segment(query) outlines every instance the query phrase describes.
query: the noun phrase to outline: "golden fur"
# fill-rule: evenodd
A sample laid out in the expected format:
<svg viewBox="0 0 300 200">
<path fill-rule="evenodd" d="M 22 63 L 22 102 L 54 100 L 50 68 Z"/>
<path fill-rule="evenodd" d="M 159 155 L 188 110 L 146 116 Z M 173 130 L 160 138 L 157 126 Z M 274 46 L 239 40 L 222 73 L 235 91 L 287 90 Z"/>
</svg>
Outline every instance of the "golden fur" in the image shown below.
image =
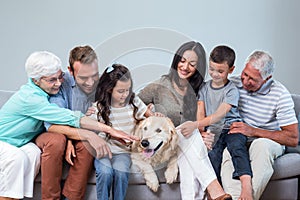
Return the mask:
<svg viewBox="0 0 300 200">
<path fill-rule="evenodd" d="M 161 117 L 151 116 L 140 122 L 135 128 L 134 134 L 140 138 L 140 141 L 134 141 L 132 145 L 132 155 L 131 153 L 132 163 L 140 169 L 145 179 L 147 186 L 152 190 L 156 192 L 159 186 L 159 182 L 155 172 L 154 168 L 166 162 L 167 166 L 165 173 L 166 182 L 169 184 L 173 183 L 176 179 L 178 174 L 177 157 L 178 136 L 175 129 L 174 125 L 170 119 L 166 117 Z"/>
</svg>

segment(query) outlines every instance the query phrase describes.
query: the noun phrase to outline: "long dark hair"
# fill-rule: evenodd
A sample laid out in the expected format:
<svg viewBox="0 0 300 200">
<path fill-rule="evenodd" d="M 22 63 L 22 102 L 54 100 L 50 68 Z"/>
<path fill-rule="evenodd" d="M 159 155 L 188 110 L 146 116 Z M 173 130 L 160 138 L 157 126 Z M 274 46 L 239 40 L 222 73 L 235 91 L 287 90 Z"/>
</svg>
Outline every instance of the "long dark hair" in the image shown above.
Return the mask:
<svg viewBox="0 0 300 200">
<path fill-rule="evenodd" d="M 197 95 L 200 87 L 204 80 L 207 66 L 206 55 L 205 51 L 203 47 L 199 42 L 191 41 L 185 43 L 179 47 L 175 54 L 168 74 L 167 77 L 169 77 L 171 81 L 176 83 L 176 84 L 180 89 L 181 85 L 179 80 L 178 71 L 177 73 L 178 63 L 180 62 L 185 51 L 190 50 L 194 51 L 198 57 L 198 60 L 196 66 L 196 70 L 194 74 L 188 79 L 188 83 L 189 82 L 186 94 L 184 97 L 183 102 L 183 107 L 182 109 L 184 118 L 190 120 L 195 120 L 196 116 L 197 104 L 196 105 Z"/>
<path fill-rule="evenodd" d="M 99 122 L 101 116 L 105 123 L 105 124 L 110 126 L 112 125 L 109 119 L 109 116 L 111 112 L 110 109 L 112 99 L 112 95 L 113 89 L 116 85 L 117 81 L 123 81 L 125 82 L 129 80 L 131 81 L 131 85 L 128 97 L 127 98 L 125 104 L 129 103 L 130 104 L 134 107 L 133 116 L 136 121 L 140 120 L 136 119 L 136 115 L 138 108 L 134 105 L 133 101 L 135 97 L 135 94 L 132 89 L 132 78 L 128 68 L 120 64 L 114 64 L 111 66 L 107 67 L 100 78 L 96 89 L 95 96 L 95 100 L 97 103 L 98 112 L 97 117 Z"/>
</svg>

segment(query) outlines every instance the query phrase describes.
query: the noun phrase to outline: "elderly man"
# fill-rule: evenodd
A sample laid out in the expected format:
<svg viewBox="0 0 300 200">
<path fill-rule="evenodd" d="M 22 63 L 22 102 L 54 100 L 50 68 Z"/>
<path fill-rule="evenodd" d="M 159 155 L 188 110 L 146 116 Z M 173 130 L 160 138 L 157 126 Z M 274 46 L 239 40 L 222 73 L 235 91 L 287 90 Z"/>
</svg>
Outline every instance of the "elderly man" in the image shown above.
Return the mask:
<svg viewBox="0 0 300 200">
<path fill-rule="evenodd" d="M 258 200 L 263 192 L 273 173 L 273 164 L 274 160 L 284 153 L 284 145 L 289 146 L 296 146 L 298 142 L 298 123 L 294 111 L 294 105 L 290 94 L 286 88 L 280 83 L 272 78 L 274 67 L 274 62 L 271 56 L 267 53 L 263 51 L 255 51 L 247 58 L 245 66 L 240 77 L 235 77 L 231 80 L 236 83 L 240 93 L 240 97 L 238 106 L 241 116 L 245 122 L 236 122 L 232 124 L 230 134 L 238 133 L 242 133 L 248 137 L 250 143 L 249 152 L 253 174 L 252 184 L 253 188 L 253 199 Z M 233 196 L 233 199 L 238 199 L 241 189 L 240 181 L 232 179 L 233 167 L 229 152 L 224 150 L 221 176 L 224 189 Z"/>
</svg>

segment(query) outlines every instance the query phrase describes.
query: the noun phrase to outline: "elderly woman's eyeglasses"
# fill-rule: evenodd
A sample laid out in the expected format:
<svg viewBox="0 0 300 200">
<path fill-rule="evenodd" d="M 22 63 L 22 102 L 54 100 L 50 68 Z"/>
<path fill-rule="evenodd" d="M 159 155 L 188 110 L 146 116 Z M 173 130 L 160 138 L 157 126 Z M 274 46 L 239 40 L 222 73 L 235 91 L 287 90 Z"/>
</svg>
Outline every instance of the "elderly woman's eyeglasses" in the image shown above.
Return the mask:
<svg viewBox="0 0 300 200">
<path fill-rule="evenodd" d="M 55 78 L 53 78 L 47 79 L 43 77 L 40 79 L 42 79 L 49 83 L 49 84 L 53 84 L 57 83 L 57 81 L 63 82 L 61 81 L 63 80 L 65 73 L 63 72 L 62 71 L 61 75 Z"/>
</svg>

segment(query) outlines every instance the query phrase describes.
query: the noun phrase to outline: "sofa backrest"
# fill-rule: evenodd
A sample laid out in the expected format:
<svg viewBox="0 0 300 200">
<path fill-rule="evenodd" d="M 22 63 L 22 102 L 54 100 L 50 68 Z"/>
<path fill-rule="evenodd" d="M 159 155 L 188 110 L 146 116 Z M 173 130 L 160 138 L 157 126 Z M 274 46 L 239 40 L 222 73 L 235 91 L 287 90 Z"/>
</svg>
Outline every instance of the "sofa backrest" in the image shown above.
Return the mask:
<svg viewBox="0 0 300 200">
<path fill-rule="evenodd" d="M 295 152 L 300 153 L 300 95 L 296 94 L 292 94 L 292 96 L 294 103 L 295 106 L 294 110 L 295 108 L 295 113 L 298 120 L 299 136 L 298 142 L 298 146 L 293 148 L 294 147 L 288 147 L 287 150 L 289 152 Z"/>
<path fill-rule="evenodd" d="M 292 97 L 294 102 L 295 108 L 294 107 L 295 111 L 297 118 L 298 118 L 300 111 L 300 95 L 298 94 L 292 94 Z"/>
<path fill-rule="evenodd" d="M 0 109 L 3 105 L 14 93 L 15 92 L 11 91 L 0 90 Z"/>
</svg>

